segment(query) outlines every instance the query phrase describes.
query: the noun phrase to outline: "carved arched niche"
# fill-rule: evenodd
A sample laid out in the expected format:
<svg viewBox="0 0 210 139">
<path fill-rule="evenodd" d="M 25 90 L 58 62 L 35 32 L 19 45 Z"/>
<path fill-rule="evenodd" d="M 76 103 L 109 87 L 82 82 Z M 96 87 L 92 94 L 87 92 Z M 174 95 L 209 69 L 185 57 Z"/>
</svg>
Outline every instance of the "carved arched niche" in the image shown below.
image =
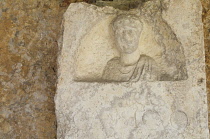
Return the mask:
<svg viewBox="0 0 210 139">
<path fill-rule="evenodd" d="M 75 55 L 74 81 L 93 82 L 136 82 L 141 80 L 152 81 L 173 81 L 186 80 L 188 77 L 187 73 L 185 56 L 182 44 L 181 43 L 172 29 L 163 19 L 161 15 L 163 8 L 167 8 L 166 1 L 164 6 L 160 1 L 154 2 L 147 1 L 134 10 L 124 11 L 114 9 L 104 18 L 100 20 L 93 26 L 89 30 L 82 39 L 79 47 Z M 119 2 L 114 0 L 113 2 Z"/>
</svg>

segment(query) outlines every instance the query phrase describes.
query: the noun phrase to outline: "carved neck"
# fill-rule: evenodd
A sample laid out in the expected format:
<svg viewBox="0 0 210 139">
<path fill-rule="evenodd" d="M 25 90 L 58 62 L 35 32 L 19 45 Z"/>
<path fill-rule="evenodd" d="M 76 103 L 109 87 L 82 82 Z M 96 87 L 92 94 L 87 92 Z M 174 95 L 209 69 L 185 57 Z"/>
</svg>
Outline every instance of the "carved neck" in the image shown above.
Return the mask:
<svg viewBox="0 0 210 139">
<path fill-rule="evenodd" d="M 140 57 L 140 54 L 138 50 L 136 50 L 136 51 L 130 54 L 125 53 L 121 53 L 121 63 L 126 66 L 131 66 L 137 63 Z"/>
</svg>

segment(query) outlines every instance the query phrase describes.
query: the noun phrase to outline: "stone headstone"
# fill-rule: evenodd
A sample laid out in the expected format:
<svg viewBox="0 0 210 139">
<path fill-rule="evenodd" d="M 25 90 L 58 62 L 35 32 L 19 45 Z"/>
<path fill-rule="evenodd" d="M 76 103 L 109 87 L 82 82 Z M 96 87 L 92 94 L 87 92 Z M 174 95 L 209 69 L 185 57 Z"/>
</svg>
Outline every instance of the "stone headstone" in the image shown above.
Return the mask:
<svg viewBox="0 0 210 139">
<path fill-rule="evenodd" d="M 61 139 L 171 139 L 209 139 L 206 87 L 205 67 L 203 33 L 203 29 L 201 17 L 202 9 L 199 0 L 178 0 L 174 1 L 166 0 L 154 0 L 145 2 L 136 9 L 125 11 L 120 10 L 109 7 L 99 7 L 83 3 L 71 4 L 65 14 L 63 26 L 64 31 L 61 46 L 61 50 L 58 61 L 59 68 L 58 73 L 57 93 L 55 98 L 58 129 L 57 133 L 57 137 Z"/>
</svg>

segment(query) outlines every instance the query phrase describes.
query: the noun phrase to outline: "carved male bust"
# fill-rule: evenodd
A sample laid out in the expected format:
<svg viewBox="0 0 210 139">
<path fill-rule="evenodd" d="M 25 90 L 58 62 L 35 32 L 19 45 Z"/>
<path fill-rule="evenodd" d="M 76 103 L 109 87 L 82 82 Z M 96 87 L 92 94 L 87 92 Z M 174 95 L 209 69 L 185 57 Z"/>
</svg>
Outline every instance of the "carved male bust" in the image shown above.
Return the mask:
<svg viewBox="0 0 210 139">
<path fill-rule="evenodd" d="M 103 76 L 102 78 L 106 81 L 115 81 L 119 82 L 132 81 L 138 81 L 140 78 L 144 80 L 158 80 L 159 76 L 159 73 L 158 73 L 156 64 L 154 60 L 148 56 L 144 55 L 140 55 L 140 52 L 138 48 L 139 40 L 143 27 L 142 23 L 137 16 L 133 15 L 121 15 L 116 17 L 113 21 L 112 26 L 114 34 L 117 49 L 120 51 L 120 57 L 117 57 L 110 60 L 107 64 L 104 70 Z"/>
<path fill-rule="evenodd" d="M 76 57 L 75 81 L 98 82 L 136 82 L 140 80 L 153 81 L 175 81 L 187 79 L 187 72 L 186 70 L 184 53 L 182 49 L 182 45 L 170 27 L 160 18 L 154 22 L 146 21 L 144 16 L 139 16 L 132 14 L 121 14 L 112 18 L 108 18 L 96 25 L 82 40 Z"/>
<path fill-rule="evenodd" d="M 103 76 L 103 80 L 107 81 L 111 81 L 122 82 L 131 81 L 148 80 L 148 81 L 161 80 L 161 72 L 154 59 L 146 55 L 141 55 L 138 44 L 139 44 L 139 39 L 141 36 L 143 25 L 142 23 L 137 16 L 133 15 L 121 15 L 116 17 L 113 21 L 112 26 L 114 33 L 115 40 L 117 49 L 120 51 L 120 57 L 117 57 L 110 60 L 107 64 L 104 70 Z M 141 46 L 139 47 L 143 47 L 145 46 Z"/>
</svg>

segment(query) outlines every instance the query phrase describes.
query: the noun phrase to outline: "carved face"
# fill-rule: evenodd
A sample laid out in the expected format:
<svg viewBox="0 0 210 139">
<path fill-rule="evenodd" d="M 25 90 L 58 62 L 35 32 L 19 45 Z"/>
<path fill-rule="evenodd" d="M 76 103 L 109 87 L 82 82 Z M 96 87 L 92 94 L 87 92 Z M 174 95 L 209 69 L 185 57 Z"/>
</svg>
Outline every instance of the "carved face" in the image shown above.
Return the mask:
<svg viewBox="0 0 210 139">
<path fill-rule="evenodd" d="M 113 23 L 113 27 L 115 38 L 116 43 L 119 50 L 123 53 L 131 53 L 135 51 L 138 47 L 139 38 L 142 31 L 142 24 L 138 18 L 139 17 L 137 17 L 133 15 L 121 15 L 115 19 Z"/>
</svg>

